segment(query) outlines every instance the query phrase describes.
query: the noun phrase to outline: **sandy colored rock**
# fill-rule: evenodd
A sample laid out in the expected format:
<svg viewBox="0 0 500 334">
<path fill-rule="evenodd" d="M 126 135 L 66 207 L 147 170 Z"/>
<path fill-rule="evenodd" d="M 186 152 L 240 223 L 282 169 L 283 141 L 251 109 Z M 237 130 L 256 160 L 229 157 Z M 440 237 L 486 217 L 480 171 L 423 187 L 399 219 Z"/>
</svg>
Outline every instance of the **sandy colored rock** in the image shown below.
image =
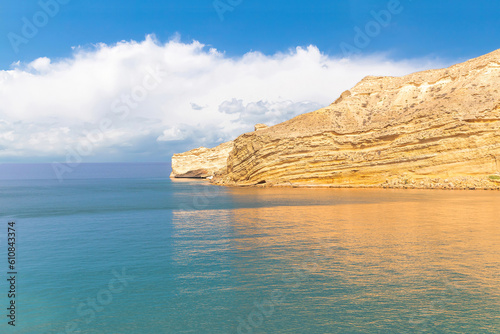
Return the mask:
<svg viewBox="0 0 500 334">
<path fill-rule="evenodd" d="M 172 160 L 172 172 L 170 176 L 172 178 L 205 178 L 213 176 L 215 172 L 220 171 L 226 168 L 228 156 L 233 147 L 233 142 L 231 141 L 210 149 L 203 147 L 191 150 L 187 152 L 173 155 Z"/>
<path fill-rule="evenodd" d="M 424 71 L 401 77 L 366 77 L 352 89 L 343 93 L 332 105 L 314 112 L 301 115 L 278 125 L 244 134 L 237 138 L 227 160 L 227 168 L 221 168 L 221 159 L 217 159 L 217 172 L 212 182 L 223 185 L 248 185 L 305 186 L 316 185 L 339 186 L 369 186 L 443 188 L 452 186 L 456 188 L 497 187 L 497 183 L 490 181 L 488 175 L 496 174 L 500 169 L 500 49 L 482 57 L 444 69 Z M 196 162 L 200 169 L 207 169 L 202 160 Z"/>
<path fill-rule="evenodd" d="M 266 124 L 262 124 L 258 123 L 260 124 L 256 124 L 254 128 L 255 131 L 263 130 L 268 128 L 270 126 L 264 125 Z"/>
</svg>

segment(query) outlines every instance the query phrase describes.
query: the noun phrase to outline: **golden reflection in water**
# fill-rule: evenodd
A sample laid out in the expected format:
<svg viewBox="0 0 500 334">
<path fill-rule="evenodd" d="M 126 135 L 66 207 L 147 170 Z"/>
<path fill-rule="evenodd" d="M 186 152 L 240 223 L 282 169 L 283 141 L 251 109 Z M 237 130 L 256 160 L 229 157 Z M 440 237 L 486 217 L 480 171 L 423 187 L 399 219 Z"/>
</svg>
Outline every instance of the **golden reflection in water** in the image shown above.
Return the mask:
<svg viewBox="0 0 500 334">
<path fill-rule="evenodd" d="M 257 249 L 256 256 L 286 261 L 288 266 L 298 265 L 302 259 L 319 258 L 318 263 L 323 269 L 363 267 L 366 272 L 388 278 L 403 275 L 431 276 L 452 273 L 498 290 L 500 262 L 500 194 L 495 192 L 474 192 L 350 189 L 234 189 L 232 195 L 236 202 L 291 203 L 291 207 L 283 205 L 257 208 L 238 208 L 231 211 L 229 220 L 234 234 L 234 247 L 242 251 L 252 252 Z"/>
<path fill-rule="evenodd" d="M 179 294 L 183 296 L 205 296 L 208 289 L 221 298 L 221 305 L 235 310 L 234 318 L 245 317 L 255 311 L 254 302 L 269 299 L 276 289 L 287 295 L 285 303 L 277 305 L 275 314 L 264 323 L 269 332 L 281 332 L 283 328 L 310 328 L 319 324 L 330 330 L 335 327 L 340 332 L 350 332 L 356 325 L 361 333 L 376 325 L 402 332 L 410 329 L 419 332 L 431 329 L 445 317 L 448 327 L 461 332 L 487 324 L 489 329 L 496 326 L 495 318 L 499 311 L 500 233 L 500 192 L 350 189 L 244 189 L 234 188 L 221 193 L 222 198 L 212 197 L 205 210 L 173 211 L 173 259 L 175 264 L 189 270 L 178 272 Z M 299 280 L 284 281 L 300 270 Z M 213 282 L 208 287 L 200 282 Z M 468 317 L 475 319 L 474 325 Z"/>
<path fill-rule="evenodd" d="M 364 272 L 384 278 L 393 279 L 401 275 L 424 277 L 448 275 L 461 275 L 469 282 L 474 281 L 498 290 L 500 250 L 500 193 L 491 192 L 349 189 L 243 189 L 233 188 L 230 192 L 235 209 L 189 211 L 174 211 L 174 224 L 188 239 L 176 238 L 179 262 L 188 261 L 189 255 L 204 251 L 201 245 L 199 250 L 184 248 L 192 245 L 191 238 L 212 234 L 216 235 L 210 243 L 226 250 L 232 247 L 236 250 L 247 253 L 245 261 L 269 259 L 279 261 L 281 265 L 273 269 L 282 270 L 312 261 L 327 275 L 333 271 L 363 268 Z"/>
</svg>

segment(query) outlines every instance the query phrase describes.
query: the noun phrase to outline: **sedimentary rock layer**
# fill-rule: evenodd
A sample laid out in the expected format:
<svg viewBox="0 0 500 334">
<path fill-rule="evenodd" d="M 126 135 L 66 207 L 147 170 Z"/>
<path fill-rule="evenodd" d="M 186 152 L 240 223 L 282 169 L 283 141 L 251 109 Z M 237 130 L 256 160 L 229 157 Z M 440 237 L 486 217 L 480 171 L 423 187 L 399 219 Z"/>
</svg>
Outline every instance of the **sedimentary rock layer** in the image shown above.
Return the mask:
<svg viewBox="0 0 500 334">
<path fill-rule="evenodd" d="M 395 184 L 415 185 L 433 183 L 444 185 L 451 180 L 471 180 L 472 183 L 488 179 L 489 175 L 498 173 L 500 169 L 500 50 L 479 58 L 444 69 L 425 71 L 401 77 L 367 77 L 349 91 L 344 92 L 334 103 L 325 108 L 299 116 L 280 124 L 242 135 L 226 147 L 230 152 L 224 169 L 221 159 L 217 159 L 217 172 L 212 182 L 223 185 L 321 185 L 344 186 L 381 186 Z M 177 155 L 177 175 L 182 174 L 180 155 Z M 200 160 L 199 169 L 207 170 L 208 165 Z M 463 182 L 464 186 L 470 186 L 470 182 Z M 191 151 L 183 154 L 196 155 Z"/>
<path fill-rule="evenodd" d="M 209 149 L 204 147 L 197 148 L 184 153 L 175 154 L 172 159 L 172 172 L 170 177 L 175 178 L 205 178 L 213 176 L 215 172 L 219 171 L 226 168 L 227 160 L 229 153 L 233 147 L 233 142 L 226 142 L 214 148 Z"/>
</svg>

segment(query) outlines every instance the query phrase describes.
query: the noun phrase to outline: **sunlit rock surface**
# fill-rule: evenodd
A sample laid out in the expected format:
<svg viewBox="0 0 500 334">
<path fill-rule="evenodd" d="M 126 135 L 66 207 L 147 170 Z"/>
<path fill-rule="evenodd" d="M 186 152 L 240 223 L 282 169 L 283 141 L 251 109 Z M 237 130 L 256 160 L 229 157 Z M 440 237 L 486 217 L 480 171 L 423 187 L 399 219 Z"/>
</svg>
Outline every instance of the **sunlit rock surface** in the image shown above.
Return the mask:
<svg viewBox="0 0 500 334">
<path fill-rule="evenodd" d="M 311 186 L 357 187 L 362 186 L 422 188 L 495 188 L 499 186 L 492 176 L 500 171 L 500 50 L 446 69 L 431 70 L 412 74 L 402 77 L 366 77 L 352 89 L 343 93 L 333 104 L 320 110 L 298 116 L 290 120 L 268 128 L 263 127 L 242 135 L 228 146 L 229 153 L 226 166 L 219 165 L 212 182 L 222 185 Z M 198 165 L 200 170 L 209 168 L 200 161 Z"/>
<path fill-rule="evenodd" d="M 214 148 L 209 149 L 204 147 L 197 148 L 184 153 L 175 154 L 172 159 L 172 172 L 170 176 L 172 178 L 208 178 L 213 176 L 215 172 L 226 168 L 227 160 L 229 153 L 233 147 L 233 142 L 226 142 Z"/>
</svg>

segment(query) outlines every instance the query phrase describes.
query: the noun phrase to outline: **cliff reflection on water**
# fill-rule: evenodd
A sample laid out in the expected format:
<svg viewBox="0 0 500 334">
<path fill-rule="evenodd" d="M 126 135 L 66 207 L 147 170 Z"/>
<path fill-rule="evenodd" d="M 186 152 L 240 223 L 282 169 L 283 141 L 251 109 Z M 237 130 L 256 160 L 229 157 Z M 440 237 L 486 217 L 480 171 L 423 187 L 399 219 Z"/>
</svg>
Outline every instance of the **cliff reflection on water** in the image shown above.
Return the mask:
<svg viewBox="0 0 500 334">
<path fill-rule="evenodd" d="M 183 290 L 187 295 L 200 293 L 209 287 L 200 278 L 209 278 L 220 303 L 220 312 L 233 319 L 230 331 L 242 330 L 241 321 L 254 332 L 350 332 L 459 331 L 494 332 L 499 329 L 499 297 L 500 241 L 499 222 L 500 194 L 495 192 L 430 191 L 355 189 L 252 189 L 228 188 L 216 197 L 210 198 L 210 204 L 203 210 L 174 212 L 174 239 L 177 243 L 174 259 L 179 265 L 200 264 L 197 272 L 189 272 L 199 280 L 187 280 Z M 255 302 L 270 300 L 274 290 L 284 294 L 283 302 L 275 305 L 271 313 L 255 319 Z M 226 204 L 218 208 L 220 200 Z M 229 197 L 232 207 L 226 205 Z M 284 277 L 296 277 L 288 281 Z"/>
</svg>

